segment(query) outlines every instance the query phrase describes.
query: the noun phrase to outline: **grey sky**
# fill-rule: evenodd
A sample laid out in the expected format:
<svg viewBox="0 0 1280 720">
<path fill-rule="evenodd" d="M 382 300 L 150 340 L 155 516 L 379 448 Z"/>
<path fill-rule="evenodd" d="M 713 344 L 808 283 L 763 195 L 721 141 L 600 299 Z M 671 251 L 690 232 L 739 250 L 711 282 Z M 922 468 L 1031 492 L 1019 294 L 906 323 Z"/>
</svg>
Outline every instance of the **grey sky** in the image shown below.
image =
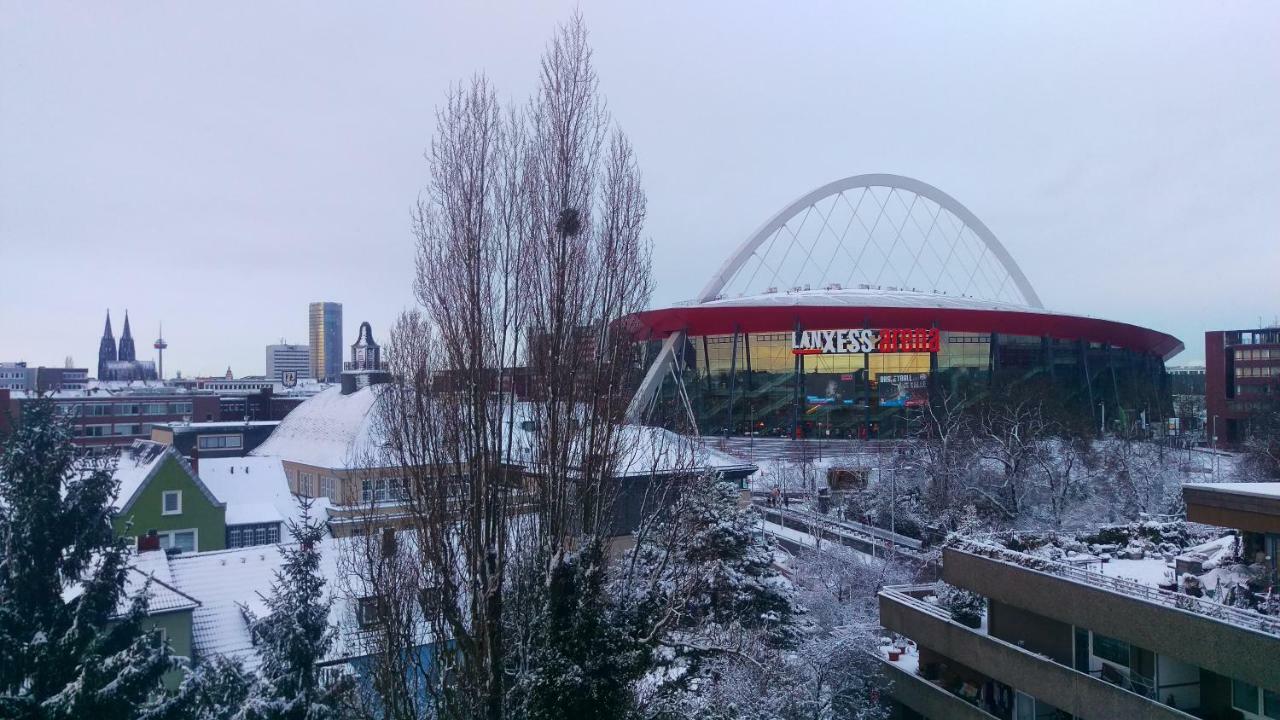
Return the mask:
<svg viewBox="0 0 1280 720">
<path fill-rule="evenodd" d="M 865 172 L 900 172 L 940 187 L 974 211 L 1011 250 L 1048 307 L 1143 324 L 1178 335 L 1188 347 L 1173 363 L 1201 362 L 1203 330 L 1270 322 L 1280 311 L 1280 78 L 1280 4 L 1160 2 L 1113 3 L 583 3 L 604 91 L 617 120 L 636 144 L 649 196 L 658 304 L 689 298 L 747 234 L 790 200 L 829 180 Z M 395 315 L 412 302 L 409 211 L 427 178 L 421 154 L 433 132 L 433 112 L 448 84 L 483 69 L 514 100 L 532 91 L 542 45 L 577 3 L 295 3 L 68 4 L 0 2 L 0 359 L 59 365 L 67 355 L 93 368 L 104 310 L 111 307 L 117 332 L 127 306 L 142 356 L 164 321 L 169 374 L 262 373 L 264 344 L 305 341 L 307 302 L 324 299 L 344 303 L 347 344 L 366 318 L 381 337 Z"/>
</svg>

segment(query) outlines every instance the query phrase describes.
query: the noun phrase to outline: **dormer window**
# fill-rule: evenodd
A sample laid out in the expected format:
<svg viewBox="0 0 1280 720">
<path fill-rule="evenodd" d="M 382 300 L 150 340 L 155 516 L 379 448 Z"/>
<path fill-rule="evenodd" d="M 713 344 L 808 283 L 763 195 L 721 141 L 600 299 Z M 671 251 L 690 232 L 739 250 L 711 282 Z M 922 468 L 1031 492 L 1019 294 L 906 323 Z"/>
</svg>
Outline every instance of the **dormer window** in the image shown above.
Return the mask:
<svg viewBox="0 0 1280 720">
<path fill-rule="evenodd" d="M 179 490 L 165 491 L 162 494 L 162 515 L 180 515 L 182 512 L 182 492 Z"/>
</svg>

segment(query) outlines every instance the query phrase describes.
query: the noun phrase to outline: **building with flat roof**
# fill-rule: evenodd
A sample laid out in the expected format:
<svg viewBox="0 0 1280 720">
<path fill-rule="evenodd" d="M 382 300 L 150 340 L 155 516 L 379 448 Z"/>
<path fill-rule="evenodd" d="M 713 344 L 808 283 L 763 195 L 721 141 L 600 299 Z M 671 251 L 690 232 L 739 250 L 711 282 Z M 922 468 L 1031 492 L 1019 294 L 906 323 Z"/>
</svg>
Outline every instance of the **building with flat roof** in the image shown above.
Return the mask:
<svg viewBox="0 0 1280 720">
<path fill-rule="evenodd" d="M 1280 409 L 1280 327 L 1239 330 L 1211 331 L 1205 333 L 1206 368 L 1205 373 L 1205 394 L 1206 412 L 1211 431 L 1215 427 L 1218 441 L 1225 444 L 1239 444 L 1249 436 L 1249 423 L 1252 416 L 1269 408 Z"/>
<path fill-rule="evenodd" d="M 219 422 L 191 422 L 157 423 L 152 425 L 150 440 L 172 446 L 184 457 L 190 461 L 198 468 L 204 460 L 216 458 L 230 458 L 243 457 L 260 445 L 278 425 L 280 421 L 223 421 Z"/>
<path fill-rule="evenodd" d="M 954 541 L 942 550 L 942 580 L 953 588 L 937 585 L 887 587 L 878 594 L 881 624 L 900 638 L 881 651 L 897 718 L 1016 720 L 1024 718 L 1251 719 L 1280 718 L 1280 602 L 1273 601 L 1280 525 L 1280 483 L 1231 485 L 1185 485 L 1188 520 L 1224 527 L 1187 547 L 1177 547 L 1187 530 L 1181 523 L 1136 525 L 1124 533 L 1114 528 L 1087 540 L 1056 537 L 978 538 Z M 949 598 L 955 587 L 974 595 L 959 605 Z"/>
<path fill-rule="evenodd" d="M 295 382 L 302 379 L 313 377 L 310 356 L 310 347 L 306 345 L 275 344 L 266 346 L 266 355 L 265 374 L 266 378 L 277 383 L 284 383 L 286 378 L 290 378 Z"/>
<path fill-rule="evenodd" d="M 129 385 L 94 384 L 84 390 L 65 390 L 48 393 L 59 412 L 72 423 L 74 445 L 90 448 L 117 448 L 132 445 L 135 440 L 151 438 L 153 426 L 172 422 L 217 421 L 222 419 L 218 396 L 214 394 L 191 392 L 159 386 L 134 387 Z M 12 392 L 7 406 L 16 418 L 20 416 L 25 405 L 37 399 L 34 392 Z"/>
<path fill-rule="evenodd" d="M 343 319 L 341 302 L 312 302 L 309 307 L 309 340 L 311 377 L 324 382 L 337 382 L 342 372 Z"/>
</svg>

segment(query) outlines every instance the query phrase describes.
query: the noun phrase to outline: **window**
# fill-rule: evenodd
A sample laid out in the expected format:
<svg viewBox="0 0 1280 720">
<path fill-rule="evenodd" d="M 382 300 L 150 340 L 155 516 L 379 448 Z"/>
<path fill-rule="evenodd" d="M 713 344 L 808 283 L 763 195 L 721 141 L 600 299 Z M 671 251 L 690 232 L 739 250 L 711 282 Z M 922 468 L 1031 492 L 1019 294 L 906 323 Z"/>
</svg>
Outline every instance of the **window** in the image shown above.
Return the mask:
<svg viewBox="0 0 1280 720">
<path fill-rule="evenodd" d="M 381 619 L 379 604 L 379 599 L 376 595 L 359 599 L 357 603 L 357 619 L 361 627 L 366 628 L 373 627 L 380 623 Z"/>
<path fill-rule="evenodd" d="M 320 486 L 319 495 L 333 500 L 336 496 L 337 477 L 322 476 L 320 479 Z"/>
<path fill-rule="evenodd" d="M 178 490 L 173 491 L 164 491 L 162 494 L 162 515 L 178 515 L 182 513 L 182 492 Z"/>
<path fill-rule="evenodd" d="M 376 478 L 365 480 L 362 484 L 361 497 L 362 503 L 376 503 L 402 500 L 406 495 L 406 486 L 404 480 L 392 478 Z"/>
<path fill-rule="evenodd" d="M 280 543 L 280 523 L 261 523 L 263 524 L 250 525 L 228 526 L 226 536 L 227 540 L 226 544 L 228 548 L 235 548 Z"/>
<path fill-rule="evenodd" d="M 1099 658 L 1128 668 L 1130 664 L 1130 648 L 1129 643 L 1095 633 L 1093 637 L 1093 654 Z"/>
<path fill-rule="evenodd" d="M 1265 717 L 1280 720 L 1280 693 L 1264 690 L 1263 693 L 1263 713 Z"/>
<path fill-rule="evenodd" d="M 1257 713 L 1259 708 L 1258 687 L 1238 680 L 1232 679 L 1232 706 L 1237 709 L 1253 713 Z"/>
<path fill-rule="evenodd" d="M 194 528 L 187 530 L 182 530 L 162 532 L 157 533 L 160 543 L 161 548 L 167 550 L 176 550 L 180 552 L 194 552 L 198 549 L 197 532 Z"/>
<path fill-rule="evenodd" d="M 105 437 L 111 434 L 112 425 L 87 425 L 83 427 L 83 435 L 87 437 Z"/>
<path fill-rule="evenodd" d="M 216 449 L 238 449 L 242 447 L 243 443 L 243 436 L 240 434 L 232 435 L 208 435 L 199 437 L 198 442 L 199 448 L 203 450 Z"/>
<path fill-rule="evenodd" d="M 165 629 L 160 627 L 153 627 L 150 632 L 150 638 L 152 647 L 156 649 L 162 648 L 166 644 L 167 636 Z"/>
<path fill-rule="evenodd" d="M 315 494 L 314 481 L 315 483 L 315 476 L 313 473 L 299 472 L 298 477 L 298 494 L 307 497 L 313 497 Z"/>
</svg>

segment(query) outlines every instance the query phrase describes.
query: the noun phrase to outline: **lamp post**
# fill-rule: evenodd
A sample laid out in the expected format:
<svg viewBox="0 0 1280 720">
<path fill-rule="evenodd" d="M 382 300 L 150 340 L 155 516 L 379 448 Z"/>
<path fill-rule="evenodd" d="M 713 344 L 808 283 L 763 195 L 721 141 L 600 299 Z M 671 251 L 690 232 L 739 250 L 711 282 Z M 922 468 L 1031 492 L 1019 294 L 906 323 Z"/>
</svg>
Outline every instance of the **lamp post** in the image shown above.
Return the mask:
<svg viewBox="0 0 1280 720">
<path fill-rule="evenodd" d="M 1105 437 L 1105 402 L 1099 402 L 1100 412 L 1101 410 L 1100 419 L 1100 439 Z"/>
<path fill-rule="evenodd" d="M 1217 422 L 1219 416 L 1215 414 L 1212 418 L 1212 443 L 1213 459 L 1212 472 L 1215 483 L 1218 478 L 1218 445 Z"/>
</svg>

